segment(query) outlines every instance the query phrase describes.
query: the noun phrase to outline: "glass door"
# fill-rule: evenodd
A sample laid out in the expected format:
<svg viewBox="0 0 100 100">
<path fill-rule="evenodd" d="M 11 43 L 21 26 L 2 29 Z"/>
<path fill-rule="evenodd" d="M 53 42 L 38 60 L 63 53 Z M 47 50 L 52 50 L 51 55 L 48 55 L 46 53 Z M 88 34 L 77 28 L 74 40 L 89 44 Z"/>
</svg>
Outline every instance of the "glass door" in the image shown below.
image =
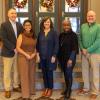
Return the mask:
<svg viewBox="0 0 100 100">
<path fill-rule="evenodd" d="M 77 33 L 78 35 L 80 31 L 80 26 L 84 19 L 83 15 L 86 16 L 87 6 L 87 4 L 88 0 L 9 0 L 9 8 L 14 7 L 15 7 L 17 11 L 18 15 L 18 16 L 17 20 L 21 22 L 22 24 L 25 19 L 29 19 L 32 20 L 34 28 L 36 34 L 38 35 L 38 33 L 40 29 L 40 23 L 43 17 L 48 16 L 50 16 L 53 22 L 55 30 L 59 31 L 59 34 L 62 30 L 62 20 L 66 19 L 68 18 L 71 22 L 72 27 L 73 31 Z M 61 72 L 59 72 L 59 67 L 58 70 L 55 71 L 54 77 L 56 81 L 54 83 L 54 88 L 59 89 L 61 89 L 63 86 L 64 81 L 63 76 Z M 41 72 L 38 69 L 37 72 L 37 76 L 36 74 L 37 79 L 41 79 L 38 81 L 36 81 L 36 89 L 42 89 L 43 87 L 43 83 L 41 82 L 42 76 Z M 19 1 L 22 2 L 27 1 L 27 2 L 23 8 L 19 8 L 18 6 L 16 7 L 16 5 L 15 1 Z M 79 67 L 81 66 L 81 62 L 77 62 L 76 66 Z M 77 88 L 79 82 L 76 80 L 78 83 L 75 85 L 74 83 L 75 88 Z M 75 71 L 79 72 L 78 70 Z M 79 76 L 81 75 L 79 74 L 78 74 Z M 75 75 L 77 76 L 76 73 Z M 79 79 L 80 81 L 80 76 Z M 81 74 L 81 71 L 80 72 Z"/>
<path fill-rule="evenodd" d="M 51 17 L 52 20 L 54 25 L 54 27 L 57 31 L 58 23 L 58 19 L 57 21 L 58 17 L 57 19 L 58 15 L 57 17 L 58 9 L 58 0 L 35 0 L 35 30 L 37 35 L 39 31 L 39 29 L 40 23 L 43 17 L 47 16 Z"/>
<path fill-rule="evenodd" d="M 82 6 L 83 2 L 82 4 L 83 0 L 61 0 L 62 2 L 62 19 L 61 17 L 62 21 L 64 19 L 69 19 L 71 22 L 72 27 L 73 31 L 77 33 L 77 35 L 80 31 L 80 25 L 82 22 L 82 17 L 83 13 L 82 8 L 83 4 Z"/>
<path fill-rule="evenodd" d="M 18 8 L 18 5 L 17 7 L 15 1 L 19 1 L 17 0 L 9 0 L 9 8 L 13 7 L 16 8 L 18 14 L 18 18 L 17 20 L 21 22 L 22 24 L 24 20 L 30 18 L 28 19 L 32 20 L 34 28 L 36 34 L 38 34 L 39 30 L 39 25 L 43 17 L 48 16 L 50 16 L 54 24 L 54 28 L 59 31 L 61 32 L 62 28 L 61 24 L 62 20 L 69 18 L 70 22 L 71 20 L 72 26 L 73 31 L 74 31 L 78 34 L 80 30 L 80 26 L 84 19 L 83 14 L 88 10 L 84 9 L 87 8 L 87 1 L 81 0 L 18 0 L 22 2 L 23 1 L 27 1 L 27 2 L 23 8 Z"/>
<path fill-rule="evenodd" d="M 18 17 L 17 20 L 18 21 L 22 23 L 24 23 L 22 22 L 26 19 L 32 19 L 33 17 L 33 4 L 32 6 L 33 1 L 32 3 L 33 0 L 24 0 L 27 2 L 23 2 L 23 0 L 9 0 L 9 8 L 13 7 L 14 8 L 16 9 Z M 24 3 L 23 6 L 17 3 L 19 1 L 20 4 L 21 2 Z M 21 8 L 21 6 L 22 6 L 22 7 Z M 31 13 L 30 14 L 30 12 L 31 12 Z"/>
</svg>

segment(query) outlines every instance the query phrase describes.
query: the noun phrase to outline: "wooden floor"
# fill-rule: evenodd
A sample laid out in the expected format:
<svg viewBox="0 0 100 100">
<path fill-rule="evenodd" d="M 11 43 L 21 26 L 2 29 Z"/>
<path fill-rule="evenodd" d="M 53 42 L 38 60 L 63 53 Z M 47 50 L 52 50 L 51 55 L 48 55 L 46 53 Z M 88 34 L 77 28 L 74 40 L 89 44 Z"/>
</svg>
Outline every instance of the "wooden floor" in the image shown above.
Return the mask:
<svg viewBox="0 0 100 100">
<path fill-rule="evenodd" d="M 21 97 L 21 93 L 12 93 L 12 95 L 10 99 L 6 99 L 4 96 L 4 92 L 0 92 L 0 100 L 13 100 L 17 98 Z M 89 95 L 79 96 L 75 93 L 77 93 L 77 91 L 73 91 L 72 96 L 74 98 L 77 100 L 90 100 L 89 97 Z M 55 100 L 61 97 L 60 93 L 62 92 L 60 90 L 56 90 L 55 92 L 54 90 L 52 97 L 50 98 L 53 98 Z M 33 95 L 32 98 L 31 96 L 32 100 L 34 100 L 39 97 L 41 96 L 41 91 L 37 91 L 36 94 L 37 95 Z M 97 96 L 99 97 L 95 100 L 100 100 L 100 96 Z M 45 98 L 45 100 L 46 100 L 46 99 Z M 47 98 L 47 100 L 48 100 L 48 99 Z"/>
</svg>

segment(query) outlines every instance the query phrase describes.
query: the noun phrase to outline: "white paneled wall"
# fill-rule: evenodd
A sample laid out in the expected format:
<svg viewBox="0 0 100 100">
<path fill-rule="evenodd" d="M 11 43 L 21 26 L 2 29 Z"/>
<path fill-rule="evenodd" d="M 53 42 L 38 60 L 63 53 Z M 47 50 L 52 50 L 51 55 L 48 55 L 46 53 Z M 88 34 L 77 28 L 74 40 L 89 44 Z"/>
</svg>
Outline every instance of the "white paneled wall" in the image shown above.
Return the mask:
<svg viewBox="0 0 100 100">
<path fill-rule="evenodd" d="M 5 0 L 0 0 L 0 25 L 5 19 L 5 8 L 6 10 L 5 5 Z"/>
<path fill-rule="evenodd" d="M 90 10 L 91 9 L 95 11 L 96 13 L 97 22 L 100 23 L 100 0 L 88 0 L 88 9 Z"/>
</svg>

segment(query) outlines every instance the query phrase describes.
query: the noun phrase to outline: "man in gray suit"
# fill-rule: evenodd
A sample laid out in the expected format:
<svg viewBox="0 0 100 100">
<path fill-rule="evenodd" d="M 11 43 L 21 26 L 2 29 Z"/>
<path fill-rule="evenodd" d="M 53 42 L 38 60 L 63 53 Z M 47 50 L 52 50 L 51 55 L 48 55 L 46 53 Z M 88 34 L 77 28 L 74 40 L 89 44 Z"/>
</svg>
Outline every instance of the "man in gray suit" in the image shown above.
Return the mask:
<svg viewBox="0 0 100 100">
<path fill-rule="evenodd" d="M 3 58 L 4 70 L 4 82 L 5 96 L 6 98 L 10 98 L 11 96 L 11 72 L 12 66 L 13 68 L 13 89 L 15 90 L 19 90 L 19 85 L 18 87 L 19 81 L 17 63 L 17 59 L 16 44 L 16 40 L 20 32 L 21 34 L 22 30 L 23 29 L 21 24 L 17 22 L 16 23 L 17 14 L 15 9 L 13 8 L 11 8 L 10 10 L 9 8 L 8 15 L 9 20 L 1 24 L 0 32 L 1 38 L 2 36 L 3 45 L 2 49 L 1 54 Z"/>
</svg>

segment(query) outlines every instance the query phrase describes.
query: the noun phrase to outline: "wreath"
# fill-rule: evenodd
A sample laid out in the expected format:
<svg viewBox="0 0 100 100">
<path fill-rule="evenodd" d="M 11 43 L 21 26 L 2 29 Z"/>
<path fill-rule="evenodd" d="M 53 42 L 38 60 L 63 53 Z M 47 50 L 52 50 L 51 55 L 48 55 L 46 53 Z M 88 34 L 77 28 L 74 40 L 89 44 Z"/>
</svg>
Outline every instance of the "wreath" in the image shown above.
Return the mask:
<svg viewBox="0 0 100 100">
<path fill-rule="evenodd" d="M 47 8 L 48 11 L 52 11 L 53 9 L 54 0 L 40 0 L 40 5 Z"/>
<path fill-rule="evenodd" d="M 78 5 L 79 1 L 80 0 L 66 0 L 66 1 L 70 7 L 76 7 Z"/>
<path fill-rule="evenodd" d="M 27 2 L 27 0 L 14 0 L 15 6 L 18 8 L 24 8 L 26 6 Z"/>
</svg>

